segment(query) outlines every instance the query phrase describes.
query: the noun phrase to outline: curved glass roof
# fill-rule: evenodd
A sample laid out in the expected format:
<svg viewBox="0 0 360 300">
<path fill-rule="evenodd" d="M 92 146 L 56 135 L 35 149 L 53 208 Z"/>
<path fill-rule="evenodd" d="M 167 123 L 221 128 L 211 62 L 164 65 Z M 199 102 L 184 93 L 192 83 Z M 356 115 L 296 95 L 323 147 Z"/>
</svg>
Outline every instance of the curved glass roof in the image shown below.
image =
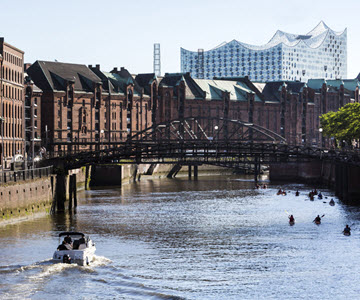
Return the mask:
<svg viewBox="0 0 360 300">
<path fill-rule="evenodd" d="M 341 32 L 336 32 L 330 29 L 322 20 L 315 28 L 308 33 L 304 35 L 294 34 L 288 33 L 278 30 L 270 40 L 267 44 L 258 46 L 244 43 L 234 40 L 228 43 L 224 42 L 218 46 L 208 51 L 220 48 L 226 45 L 231 43 L 235 43 L 252 50 L 264 50 L 275 47 L 280 44 L 287 45 L 285 46 L 293 47 L 303 42 L 307 47 L 312 48 L 318 48 L 324 41 L 329 32 L 330 33 L 339 36 L 346 32 L 346 28 Z M 185 51 L 194 52 L 188 50 L 184 49 Z"/>
</svg>

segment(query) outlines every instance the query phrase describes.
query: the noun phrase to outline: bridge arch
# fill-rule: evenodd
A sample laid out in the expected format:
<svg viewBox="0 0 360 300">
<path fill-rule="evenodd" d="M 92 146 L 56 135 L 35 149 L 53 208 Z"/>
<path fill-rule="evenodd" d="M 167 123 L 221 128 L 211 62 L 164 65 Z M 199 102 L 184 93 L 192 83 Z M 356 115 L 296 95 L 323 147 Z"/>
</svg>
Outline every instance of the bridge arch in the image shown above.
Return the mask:
<svg viewBox="0 0 360 300">
<path fill-rule="evenodd" d="M 266 143 L 278 143 L 282 144 L 286 143 L 285 138 L 278 134 L 266 128 L 260 126 L 253 123 L 219 117 L 187 117 L 189 118 L 177 119 L 156 124 L 132 136 L 129 140 L 132 141 L 158 141 L 171 140 L 188 141 L 192 140 L 203 141 L 226 141 L 230 142 L 234 141 L 239 142 Z"/>
</svg>

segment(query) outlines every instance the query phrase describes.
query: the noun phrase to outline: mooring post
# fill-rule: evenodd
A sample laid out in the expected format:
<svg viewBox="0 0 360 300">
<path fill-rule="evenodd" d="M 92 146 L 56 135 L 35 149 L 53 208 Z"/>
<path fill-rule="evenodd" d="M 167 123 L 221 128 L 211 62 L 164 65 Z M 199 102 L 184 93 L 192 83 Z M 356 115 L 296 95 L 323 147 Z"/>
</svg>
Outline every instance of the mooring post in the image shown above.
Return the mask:
<svg viewBox="0 0 360 300">
<path fill-rule="evenodd" d="M 192 173 L 191 175 L 192 170 L 191 169 L 191 165 L 189 165 L 188 168 L 188 178 L 191 179 Z"/>
<path fill-rule="evenodd" d="M 88 188 L 89 174 L 89 170 L 90 166 L 88 165 L 86 165 L 85 170 L 85 190 L 89 189 Z"/>
<path fill-rule="evenodd" d="M 258 181 L 258 164 L 259 166 L 258 162 L 258 158 L 259 157 L 255 156 L 254 167 L 254 180 L 256 184 Z"/>
<path fill-rule="evenodd" d="M 72 205 L 73 191 L 73 175 L 70 175 L 69 178 L 69 198 L 68 209 L 70 210 L 72 209 Z"/>
<path fill-rule="evenodd" d="M 74 186 L 73 190 L 74 206 L 76 209 L 77 205 L 77 183 L 76 174 L 71 175 L 73 176 L 73 188 Z"/>
<path fill-rule="evenodd" d="M 66 175 L 64 174 L 57 174 L 56 177 L 56 192 L 57 210 L 58 212 L 62 212 L 65 210 L 66 190 L 66 183 L 65 185 L 66 179 Z"/>
</svg>

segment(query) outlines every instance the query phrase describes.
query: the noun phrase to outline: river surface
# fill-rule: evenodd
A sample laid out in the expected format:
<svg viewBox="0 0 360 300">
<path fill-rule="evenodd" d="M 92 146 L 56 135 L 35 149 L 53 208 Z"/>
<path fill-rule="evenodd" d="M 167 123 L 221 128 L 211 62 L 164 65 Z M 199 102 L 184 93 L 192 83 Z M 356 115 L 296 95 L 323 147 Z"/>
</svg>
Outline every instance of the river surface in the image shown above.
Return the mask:
<svg viewBox="0 0 360 300">
<path fill-rule="evenodd" d="M 201 177 L 196 181 L 190 181 L 186 178 L 145 180 L 115 189 L 85 191 L 78 194 L 79 204 L 76 213 L 43 217 L 16 224 L 0 227 L 0 299 L 312 299 L 359 299 L 360 285 L 357 277 L 360 272 L 360 208 L 342 205 L 330 190 L 323 190 L 324 200 L 309 201 L 306 195 L 311 187 L 298 184 L 282 185 L 288 192 L 287 196 L 276 196 L 279 185 L 270 185 L 268 189 L 254 190 L 251 180 L 244 177 L 225 176 Z M 94 263 L 87 267 L 51 263 L 51 257 L 58 244 L 58 233 L 65 230 L 81 231 L 89 234 L 96 243 L 96 258 Z M 341 233 L 346 223 L 352 226 L 352 234 L 349 238 Z M 316 225 L 311 221 L 319 214 L 324 215 L 321 226 Z M 296 221 L 295 226 L 289 226 L 287 214 L 294 214 Z M 331 207 L 328 203 L 331 198 L 335 199 L 336 205 Z M 297 189 L 301 192 L 299 197 L 294 196 Z"/>
</svg>

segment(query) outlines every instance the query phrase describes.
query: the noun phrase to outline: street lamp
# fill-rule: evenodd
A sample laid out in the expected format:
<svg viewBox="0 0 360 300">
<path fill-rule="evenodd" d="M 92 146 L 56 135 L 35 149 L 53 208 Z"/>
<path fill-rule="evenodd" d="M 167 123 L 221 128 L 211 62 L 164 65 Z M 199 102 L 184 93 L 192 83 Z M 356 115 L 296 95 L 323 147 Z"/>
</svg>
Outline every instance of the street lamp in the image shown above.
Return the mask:
<svg viewBox="0 0 360 300">
<path fill-rule="evenodd" d="M 321 143 L 321 147 L 324 147 L 324 142 L 322 132 L 323 132 L 323 128 L 319 128 L 320 138 Z"/>
</svg>

